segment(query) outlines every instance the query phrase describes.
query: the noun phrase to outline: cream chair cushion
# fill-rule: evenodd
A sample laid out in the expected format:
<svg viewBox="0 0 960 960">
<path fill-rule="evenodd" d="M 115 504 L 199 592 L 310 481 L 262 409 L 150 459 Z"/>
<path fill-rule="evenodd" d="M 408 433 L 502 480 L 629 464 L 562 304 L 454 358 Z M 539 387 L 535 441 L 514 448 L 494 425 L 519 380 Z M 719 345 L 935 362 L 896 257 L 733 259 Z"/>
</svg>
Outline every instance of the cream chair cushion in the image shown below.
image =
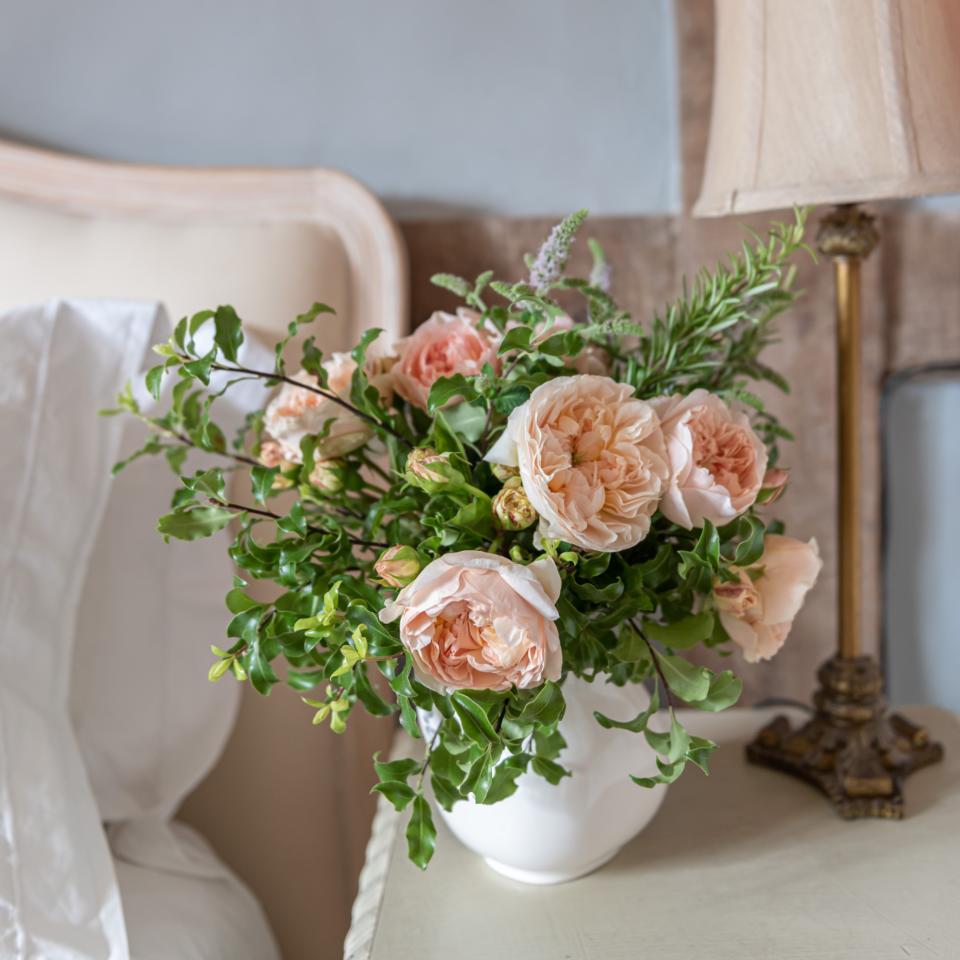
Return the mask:
<svg viewBox="0 0 960 960">
<path fill-rule="evenodd" d="M 337 316 L 324 316 L 321 340 L 327 350 L 345 349 L 352 338 L 350 327 L 349 273 L 343 246 L 334 230 L 317 223 L 291 221 L 208 219 L 195 215 L 184 221 L 139 217 L 97 217 L 68 213 L 0 196 L 0 309 L 46 300 L 52 297 L 125 299 L 163 302 L 173 320 L 219 304 L 210 302 L 211 291 L 236 308 L 243 319 L 262 330 L 279 331 L 317 299 L 337 309 Z"/>
</svg>

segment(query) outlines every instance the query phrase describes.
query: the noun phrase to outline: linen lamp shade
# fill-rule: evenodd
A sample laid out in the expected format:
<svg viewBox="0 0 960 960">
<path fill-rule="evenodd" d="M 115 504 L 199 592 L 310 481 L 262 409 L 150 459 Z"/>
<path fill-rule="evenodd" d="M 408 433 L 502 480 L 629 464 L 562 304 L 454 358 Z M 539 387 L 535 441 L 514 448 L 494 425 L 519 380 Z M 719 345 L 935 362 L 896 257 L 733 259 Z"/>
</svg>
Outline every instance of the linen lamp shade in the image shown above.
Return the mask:
<svg viewBox="0 0 960 960">
<path fill-rule="evenodd" d="M 802 205 L 846 203 L 960 191 L 960 2 L 956 0 L 716 0 L 716 60 L 710 135 L 701 194 L 694 208 L 694 216 L 717 216 Z"/>
</svg>

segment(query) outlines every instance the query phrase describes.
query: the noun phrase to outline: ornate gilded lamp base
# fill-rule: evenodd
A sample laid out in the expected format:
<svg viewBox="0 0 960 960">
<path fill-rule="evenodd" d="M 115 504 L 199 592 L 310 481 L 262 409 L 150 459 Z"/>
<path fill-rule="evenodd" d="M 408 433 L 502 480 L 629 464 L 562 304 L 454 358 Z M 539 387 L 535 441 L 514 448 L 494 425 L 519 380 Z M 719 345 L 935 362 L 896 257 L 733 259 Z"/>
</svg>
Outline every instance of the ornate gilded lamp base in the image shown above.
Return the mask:
<svg viewBox="0 0 960 960">
<path fill-rule="evenodd" d="M 794 731 L 787 717 L 780 715 L 760 731 L 755 741 L 745 748 L 749 761 L 789 773 L 821 788 L 844 819 L 871 817 L 901 819 L 904 808 L 902 782 L 911 772 L 943 759 L 943 746 L 930 741 L 927 731 L 899 715 L 886 715 L 879 664 L 868 656 L 849 658 L 836 656 L 823 663 L 818 673 L 821 687 L 814 697 L 816 713 L 805 725 Z"/>
</svg>

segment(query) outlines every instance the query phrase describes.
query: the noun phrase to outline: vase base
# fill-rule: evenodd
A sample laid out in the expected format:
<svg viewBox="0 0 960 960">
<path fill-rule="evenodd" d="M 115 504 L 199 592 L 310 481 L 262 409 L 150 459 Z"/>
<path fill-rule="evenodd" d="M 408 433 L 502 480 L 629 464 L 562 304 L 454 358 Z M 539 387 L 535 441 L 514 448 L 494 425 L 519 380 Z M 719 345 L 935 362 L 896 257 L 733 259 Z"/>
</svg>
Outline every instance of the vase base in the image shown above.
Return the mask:
<svg viewBox="0 0 960 960">
<path fill-rule="evenodd" d="M 494 871 L 515 881 L 532 885 L 550 885 L 562 883 L 574 880 L 584 876 L 600 868 L 616 856 L 620 848 L 618 848 L 588 863 L 578 865 L 569 869 L 555 870 L 528 870 L 508 865 L 490 858 L 484 858 L 487 865 Z"/>
</svg>

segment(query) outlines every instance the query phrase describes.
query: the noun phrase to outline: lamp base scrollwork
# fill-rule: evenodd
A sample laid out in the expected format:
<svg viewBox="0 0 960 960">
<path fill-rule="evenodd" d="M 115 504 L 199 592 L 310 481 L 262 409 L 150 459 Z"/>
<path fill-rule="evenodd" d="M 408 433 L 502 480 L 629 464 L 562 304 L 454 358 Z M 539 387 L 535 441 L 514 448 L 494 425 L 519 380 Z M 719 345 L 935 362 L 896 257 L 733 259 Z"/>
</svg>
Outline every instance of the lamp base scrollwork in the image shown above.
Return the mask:
<svg viewBox="0 0 960 960">
<path fill-rule="evenodd" d="M 943 759 L 943 746 L 930 740 L 927 731 L 897 714 L 886 714 L 880 666 L 872 657 L 843 658 L 837 655 L 824 663 L 817 674 L 821 685 L 814 698 L 815 712 L 810 721 L 794 730 L 788 718 L 780 715 L 763 728 L 745 750 L 750 762 L 776 769 L 810 782 L 824 793 L 844 819 L 874 818 L 902 819 L 904 811 L 903 780 L 914 771 Z"/>
</svg>

